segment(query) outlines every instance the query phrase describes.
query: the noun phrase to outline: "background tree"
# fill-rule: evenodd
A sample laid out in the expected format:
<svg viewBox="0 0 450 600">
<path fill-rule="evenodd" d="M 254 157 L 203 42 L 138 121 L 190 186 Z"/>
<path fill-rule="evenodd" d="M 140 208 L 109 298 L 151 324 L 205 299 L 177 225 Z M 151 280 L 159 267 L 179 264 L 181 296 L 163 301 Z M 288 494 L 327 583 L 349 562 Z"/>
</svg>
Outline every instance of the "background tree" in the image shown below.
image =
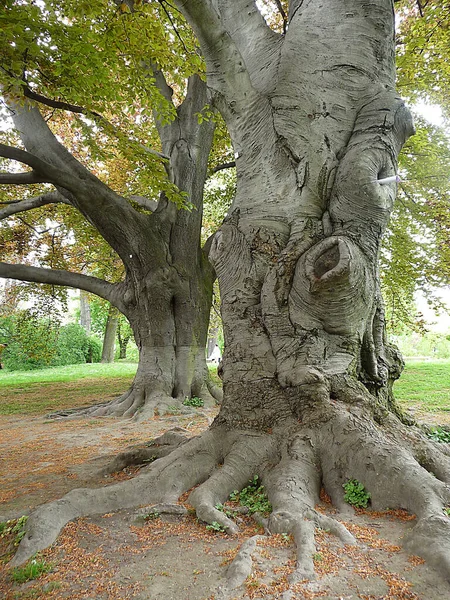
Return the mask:
<svg viewBox="0 0 450 600">
<path fill-rule="evenodd" d="M 401 369 L 401 358 L 387 342 L 378 268 L 380 245 L 396 195 L 396 177 L 398 151 L 413 132 L 411 115 L 395 91 L 393 0 L 375 0 L 367 4 L 354 0 L 291 0 L 284 34 L 270 28 L 253 1 L 175 0 L 194 30 L 206 61 L 209 89 L 228 126 L 236 156 L 237 184 L 234 202 L 210 249 L 220 284 L 225 338 L 224 371 L 224 398 L 218 418 L 205 434 L 180 446 L 133 480 L 99 490 L 77 490 L 37 511 L 29 520 L 29 529 L 14 560 L 17 564 L 51 542 L 66 520 L 88 513 L 94 503 L 100 513 L 141 503 L 174 502 L 183 492 L 197 486 L 188 498 L 201 520 L 219 523 L 233 533 L 237 525 L 216 507 L 257 473 L 262 479 L 274 509 L 266 526 L 272 532 L 292 532 L 297 544 L 297 567 L 292 579 L 312 576 L 315 526 L 328 529 L 346 543 L 354 543 L 353 535 L 339 522 L 314 510 L 322 486 L 338 509 L 344 505 L 344 483 L 357 478 L 370 493 L 373 509 L 404 507 L 417 515 L 417 521 L 405 537 L 405 545 L 450 575 L 450 520 L 442 509 L 449 504 L 450 463 L 448 450 L 427 439 L 418 427 L 405 423 L 393 400 L 390 385 Z"/>
<path fill-rule="evenodd" d="M 4 217 L 55 202 L 67 204 L 70 215 L 75 208 L 114 251 L 123 265 L 124 279 L 118 283 L 65 270 L 1 263 L 0 276 L 79 288 L 103 297 L 125 314 L 132 326 L 139 351 L 139 367 L 132 387 L 124 396 L 92 413 L 132 416 L 138 409 L 144 417 L 193 395 L 213 402 L 206 386 L 208 381 L 204 353 L 212 288 L 213 272 L 200 245 L 203 191 L 215 123 L 208 117 L 208 100 L 204 82 L 192 73 L 201 67 L 201 59 L 183 21 L 178 18 L 177 25 L 161 6 L 146 6 L 130 12 L 125 6 L 99 0 L 80 12 L 69 1 L 49 1 L 41 5 L 20 5 L 10 1 L 2 15 L 3 39 L 2 83 L 8 106 L 25 150 L 2 143 L 0 153 L 6 159 L 19 161 L 31 168 L 31 172 L 11 172 L 0 175 L 0 182 L 11 186 L 27 184 L 52 184 L 55 189 L 12 204 Z M 71 152 L 54 135 L 62 130 L 57 117 L 54 132 L 53 110 L 70 111 L 73 137 Z M 110 165 L 133 156 L 133 169 L 126 183 L 113 177 L 124 170 L 112 170 Z M 169 63 L 173 70 L 171 86 L 160 69 Z M 110 186 L 98 177 L 111 170 Z M 96 159 L 96 172 L 86 169 L 91 159 Z M 155 151 L 155 123 L 159 138 L 160 149 Z M 153 195 L 161 191 L 158 202 L 140 192 Z M 100 110 L 112 119 L 100 116 Z"/>
</svg>

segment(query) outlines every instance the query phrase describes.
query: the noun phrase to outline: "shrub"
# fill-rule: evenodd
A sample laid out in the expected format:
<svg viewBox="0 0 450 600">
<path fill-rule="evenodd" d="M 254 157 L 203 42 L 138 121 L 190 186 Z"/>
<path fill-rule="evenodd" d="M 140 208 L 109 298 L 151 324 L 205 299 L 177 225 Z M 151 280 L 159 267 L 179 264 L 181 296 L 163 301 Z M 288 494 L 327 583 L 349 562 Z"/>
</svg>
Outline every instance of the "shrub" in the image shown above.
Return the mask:
<svg viewBox="0 0 450 600">
<path fill-rule="evenodd" d="M 29 370 L 47 367 L 51 364 L 56 352 L 56 342 L 59 323 L 48 319 L 37 318 L 30 310 L 22 310 L 11 316 L 2 318 L 1 323 L 4 341 L 7 345 L 2 354 L 2 365 L 9 370 Z"/>
<path fill-rule="evenodd" d="M 59 366 L 89 362 L 99 362 L 101 358 L 101 345 L 99 341 L 92 337 L 88 337 L 84 328 L 77 324 L 69 324 L 60 328 L 56 346 L 56 355 L 52 361 L 52 365 Z"/>
<path fill-rule="evenodd" d="M 426 434 L 429 438 L 440 443 L 450 443 L 450 431 L 441 427 L 437 426 L 437 427 L 430 429 Z"/>
<path fill-rule="evenodd" d="M 192 398 L 187 397 L 183 402 L 183 405 L 187 406 L 198 407 L 203 407 L 204 403 L 202 399 L 198 397 L 190 397 Z"/>
</svg>

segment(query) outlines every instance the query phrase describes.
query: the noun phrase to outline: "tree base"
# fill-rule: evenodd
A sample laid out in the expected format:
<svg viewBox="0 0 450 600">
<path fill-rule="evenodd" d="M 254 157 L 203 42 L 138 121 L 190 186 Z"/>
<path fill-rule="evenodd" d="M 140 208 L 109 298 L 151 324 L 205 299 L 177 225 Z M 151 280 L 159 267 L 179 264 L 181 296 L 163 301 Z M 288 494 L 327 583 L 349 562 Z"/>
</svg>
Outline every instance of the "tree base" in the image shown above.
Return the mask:
<svg viewBox="0 0 450 600">
<path fill-rule="evenodd" d="M 427 560 L 450 580 L 450 520 L 444 509 L 450 506 L 450 453 L 448 447 L 429 440 L 416 428 L 404 426 L 395 416 L 385 413 L 383 421 L 374 418 L 373 405 L 367 401 L 356 404 L 329 399 L 315 404 L 304 410 L 301 424 L 293 417 L 269 431 L 231 430 L 216 423 L 200 437 L 188 439 L 180 429 L 168 433 L 148 447 L 145 455 L 135 455 L 137 461 L 155 460 L 134 478 L 105 488 L 73 490 L 61 499 L 38 508 L 29 518 L 26 533 L 11 564 L 17 566 L 54 542 L 63 526 L 70 520 L 93 513 L 102 514 L 124 508 L 155 504 L 175 504 L 183 493 L 195 487 L 188 498 L 199 519 L 207 523 L 219 523 L 230 535 L 238 531 L 237 523 L 216 507 L 226 501 L 233 491 L 243 489 L 255 475 L 260 476 L 274 510 L 265 523 L 267 533 L 291 533 L 297 546 L 297 567 L 291 577 L 292 582 L 314 577 L 315 529 L 327 529 L 345 544 L 356 544 L 353 536 L 337 517 L 324 515 L 316 509 L 322 487 L 326 490 L 336 508 L 341 511 L 350 508 L 344 501 L 344 484 L 353 478 L 362 483 L 370 494 L 371 509 L 402 508 L 416 515 L 417 523 L 407 536 L 405 546 Z M 242 548 L 229 573 L 228 589 L 232 590 L 244 580 L 251 561 L 252 541 Z M 130 456 L 117 457 L 111 468 L 115 470 L 130 463 Z"/>
<path fill-rule="evenodd" d="M 159 415 L 174 414 L 191 414 L 196 405 L 185 404 L 186 399 L 175 398 L 162 392 L 154 391 L 150 385 L 140 386 L 134 385 L 121 396 L 109 402 L 95 404 L 95 405 L 53 412 L 46 416 L 51 419 L 89 417 L 93 418 L 102 417 L 115 417 L 132 418 L 139 422 Z M 202 407 L 208 408 L 216 406 L 222 400 L 222 390 L 217 386 L 205 384 L 201 392 Z"/>
</svg>

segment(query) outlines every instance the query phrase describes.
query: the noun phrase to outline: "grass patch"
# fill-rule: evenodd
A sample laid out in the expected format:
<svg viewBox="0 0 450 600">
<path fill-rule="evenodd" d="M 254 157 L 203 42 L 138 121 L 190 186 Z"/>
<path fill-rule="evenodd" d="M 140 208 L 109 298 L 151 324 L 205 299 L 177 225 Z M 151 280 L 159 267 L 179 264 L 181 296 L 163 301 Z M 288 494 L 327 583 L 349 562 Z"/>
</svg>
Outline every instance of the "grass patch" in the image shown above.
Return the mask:
<svg viewBox="0 0 450 600">
<path fill-rule="evenodd" d="M 137 368 L 137 363 L 124 363 L 100 364 L 73 365 L 26 372 L 8 372 L 0 371 L 0 415 L 41 415 L 52 411 L 77 407 L 107 401 L 122 394 L 130 386 Z"/>
<path fill-rule="evenodd" d="M 222 381 L 217 374 L 218 365 L 216 364 L 208 364 L 208 368 L 210 377 L 213 382 L 217 385 L 221 387 L 222 385 Z"/>
<path fill-rule="evenodd" d="M 394 391 L 395 397 L 403 409 L 412 408 L 418 417 L 426 416 L 430 413 L 440 416 L 446 421 L 450 421 L 450 361 L 446 360 L 436 361 L 408 362 L 401 377 L 394 385 Z"/>
<path fill-rule="evenodd" d="M 43 560 L 35 558 L 32 559 L 22 567 L 15 567 L 11 572 L 11 578 L 15 583 L 20 584 L 24 583 L 28 581 L 36 579 L 40 577 L 44 574 L 48 572 L 52 569 L 52 565 Z"/>
</svg>

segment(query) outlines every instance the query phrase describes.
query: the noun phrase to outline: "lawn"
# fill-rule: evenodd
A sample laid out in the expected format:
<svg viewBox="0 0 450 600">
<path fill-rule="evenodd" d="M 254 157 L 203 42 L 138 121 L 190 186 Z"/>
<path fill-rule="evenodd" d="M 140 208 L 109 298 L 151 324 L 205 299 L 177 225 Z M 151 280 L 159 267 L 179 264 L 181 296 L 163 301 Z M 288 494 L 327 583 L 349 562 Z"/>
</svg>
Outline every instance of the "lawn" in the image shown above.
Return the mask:
<svg viewBox="0 0 450 600">
<path fill-rule="evenodd" d="M 67 409 L 110 400 L 124 392 L 130 385 L 134 377 L 137 367 L 137 363 L 120 363 L 106 364 L 97 363 L 93 364 L 81 364 L 30 371 L 18 371 L 14 372 L 0 371 L 0 414 L 7 415 L 19 414 L 40 415 L 56 410 Z"/>
<path fill-rule="evenodd" d="M 42 370 L 14 372 L 0 371 L 0 413 L 5 415 L 20 414 L 41 415 L 54 410 L 76 407 L 109 400 L 124 392 L 132 382 L 137 367 L 136 363 L 84 364 L 52 368 Z M 409 361 L 401 378 L 394 386 L 395 397 L 404 409 L 411 408 L 417 417 L 428 420 L 432 413 L 434 421 L 450 423 L 450 361 Z M 211 373 L 214 377 L 216 368 L 212 366 Z"/>
<path fill-rule="evenodd" d="M 446 360 L 438 361 L 411 361 L 407 362 L 404 373 L 394 386 L 395 398 L 404 409 L 412 409 L 416 417 L 429 421 L 430 413 L 432 413 L 436 422 L 443 422 L 450 423 L 450 361 Z"/>
</svg>

